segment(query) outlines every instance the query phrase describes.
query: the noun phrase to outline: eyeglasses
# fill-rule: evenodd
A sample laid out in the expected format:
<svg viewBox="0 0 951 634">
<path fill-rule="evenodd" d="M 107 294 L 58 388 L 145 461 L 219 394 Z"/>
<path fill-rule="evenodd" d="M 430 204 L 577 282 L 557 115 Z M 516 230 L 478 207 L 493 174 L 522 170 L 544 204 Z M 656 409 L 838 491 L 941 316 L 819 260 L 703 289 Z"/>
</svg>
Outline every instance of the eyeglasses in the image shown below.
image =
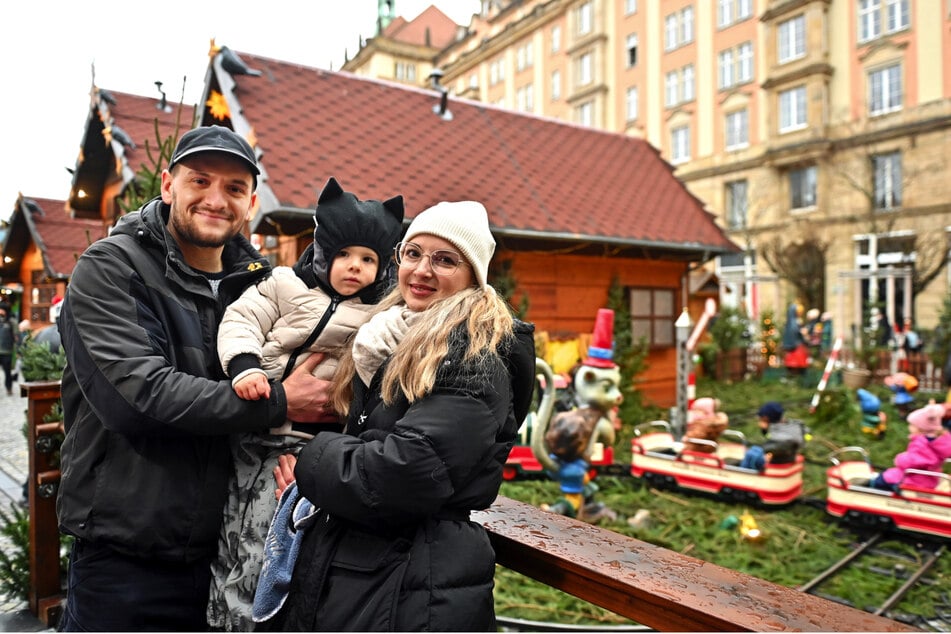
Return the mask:
<svg viewBox="0 0 951 634">
<path fill-rule="evenodd" d="M 460 265 L 467 265 L 460 254 L 447 250 L 437 250 L 428 254 L 424 253 L 419 245 L 411 242 L 399 242 L 395 248 L 395 256 L 398 264 L 407 268 L 417 266 L 424 257 L 429 257 L 431 267 L 434 273 L 443 276 L 450 276 L 454 274 Z"/>
</svg>

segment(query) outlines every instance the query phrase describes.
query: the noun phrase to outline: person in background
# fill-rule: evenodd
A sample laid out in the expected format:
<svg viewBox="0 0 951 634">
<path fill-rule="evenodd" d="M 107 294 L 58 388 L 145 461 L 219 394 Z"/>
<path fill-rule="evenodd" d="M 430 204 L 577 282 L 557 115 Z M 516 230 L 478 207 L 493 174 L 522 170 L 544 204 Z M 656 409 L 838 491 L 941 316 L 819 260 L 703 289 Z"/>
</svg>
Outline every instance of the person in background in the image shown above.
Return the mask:
<svg viewBox="0 0 951 634">
<path fill-rule="evenodd" d="M 336 406 L 348 411 L 346 433 L 321 432 L 302 449 L 294 470 L 279 471 L 279 482 L 296 476 L 296 483 L 287 488 L 268 537 L 268 551 L 279 557 L 266 559 L 255 600 L 255 616 L 267 629 L 349 631 L 496 631 L 493 596 L 495 554 L 483 526 L 470 520 L 469 511 L 488 508 L 499 492 L 503 467 L 531 401 L 535 374 L 533 326 L 513 319 L 509 307 L 485 279 L 495 246 L 485 209 L 478 201 L 442 202 L 418 214 L 397 249 L 398 287 L 379 304 L 376 314 L 357 333 L 350 358 L 343 358 L 337 378 L 353 377 L 340 383 Z M 309 527 L 289 528 L 289 517 L 308 517 Z M 310 514 L 281 513 L 310 504 Z M 293 461 L 282 456 L 282 467 Z"/>
<path fill-rule="evenodd" d="M 321 357 L 313 354 L 285 382 L 272 384 L 270 398 L 251 402 L 237 397 L 222 371 L 216 355 L 217 327 L 227 305 L 269 272 L 269 264 L 241 233 L 256 202 L 258 168 L 254 151 L 243 138 L 224 126 L 191 129 L 181 137 L 161 178 L 161 195 L 121 218 L 109 236 L 91 244 L 76 262 L 58 323 L 67 362 L 61 384 L 65 431 L 56 508 L 61 532 L 73 536 L 65 604 L 59 627 L 65 631 L 205 631 L 211 561 L 215 555 L 232 463 L 227 434 L 275 428 L 288 419 L 302 422 L 323 420 L 331 384 L 309 374 Z"/>
<path fill-rule="evenodd" d="M 314 239 L 293 267 L 275 267 L 271 276 L 248 289 L 226 309 L 218 334 L 218 356 L 238 396 L 249 401 L 270 397 L 270 380 L 281 380 L 300 361 L 317 352 L 326 354 L 313 373 L 321 379 L 331 380 L 347 343 L 388 288 L 387 265 L 402 231 L 403 201 L 401 195 L 382 202 L 374 200 L 361 201 L 331 177 L 321 192 L 315 212 Z M 257 581 L 263 561 L 264 541 L 278 503 L 273 493 L 273 473 L 280 455 L 298 452 L 316 430 L 312 425 L 293 425 L 290 421 L 266 433 L 252 432 L 233 435 L 232 444 L 235 472 L 231 479 L 224 523 L 220 534 L 218 558 L 213 562 L 208 617 L 210 627 L 232 631 L 253 631 L 251 611 Z"/>
<path fill-rule="evenodd" d="M 789 464 L 794 463 L 809 437 L 809 433 L 802 421 L 795 419 L 785 419 L 783 406 L 774 400 L 763 404 L 757 412 L 759 426 L 767 440 L 761 445 L 753 445 L 748 448 L 741 462 L 741 467 L 762 471 L 768 465 Z"/>
<path fill-rule="evenodd" d="M 5 303 L 0 305 L 0 366 L 4 373 L 4 385 L 7 395 L 12 395 L 12 386 L 15 378 L 12 366 L 14 356 L 16 352 L 18 339 L 18 333 L 17 322 L 10 314 L 10 307 Z"/>
<path fill-rule="evenodd" d="M 945 413 L 945 405 L 932 403 L 910 413 L 907 418 L 909 429 L 909 442 L 905 451 L 897 454 L 894 460 L 894 466 L 878 474 L 871 483 L 874 488 L 893 491 L 900 486 L 911 486 L 923 488 L 935 488 L 938 483 L 938 477 L 917 473 L 907 473 L 908 468 L 925 471 L 940 472 L 943 462 L 951 456 L 951 434 L 942 425 L 942 419 Z"/>
<path fill-rule="evenodd" d="M 790 373 L 797 376 L 803 374 L 809 363 L 809 355 L 800 321 L 802 310 L 802 305 L 795 302 L 789 305 L 787 312 L 787 317 L 782 336 L 781 345 L 784 351 L 784 364 Z"/>
</svg>

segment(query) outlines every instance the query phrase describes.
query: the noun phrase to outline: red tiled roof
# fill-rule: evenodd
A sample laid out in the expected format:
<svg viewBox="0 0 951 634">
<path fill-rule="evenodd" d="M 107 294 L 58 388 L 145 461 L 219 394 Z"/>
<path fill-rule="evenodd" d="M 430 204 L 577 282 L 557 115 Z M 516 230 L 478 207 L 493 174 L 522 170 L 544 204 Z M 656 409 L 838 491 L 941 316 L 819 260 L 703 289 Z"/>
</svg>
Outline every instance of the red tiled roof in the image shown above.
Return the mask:
<svg viewBox="0 0 951 634">
<path fill-rule="evenodd" d="M 53 277 L 67 277 L 72 273 L 76 260 L 89 244 L 108 235 L 101 221 L 74 219 L 68 215 L 65 201 L 37 198 L 28 199 L 24 197 L 23 202 L 15 213 L 20 215 L 30 229 L 31 236 L 41 253 L 48 273 Z M 27 200 L 34 201 L 41 211 L 38 213 L 30 210 Z"/>
<path fill-rule="evenodd" d="M 408 22 L 402 17 L 397 17 L 383 30 L 383 34 L 388 38 L 405 43 L 442 49 L 446 47 L 454 40 L 458 26 L 455 22 L 435 6 L 431 5 L 414 19 Z M 429 40 L 427 43 L 427 31 Z"/>
<path fill-rule="evenodd" d="M 109 91 L 115 100 L 115 104 L 107 104 L 108 109 L 115 122 L 135 142 L 136 148 L 125 148 L 126 157 L 132 170 L 138 171 L 143 163 L 150 164 L 145 145 L 154 152 L 158 145 L 156 137 L 155 122 L 159 123 L 159 139 L 163 141 L 169 136 L 178 132 L 176 138 L 193 126 L 195 105 L 184 104 L 179 108 L 179 102 L 169 100 L 163 110 L 159 99 L 141 96 L 115 91 Z"/>
<path fill-rule="evenodd" d="M 240 53 L 250 66 L 263 70 L 262 77 L 236 76 L 237 117 L 252 128 L 266 173 L 262 187 L 271 189 L 281 208 L 313 209 L 318 192 L 330 175 L 359 197 L 384 199 L 402 193 L 409 218 L 440 200 L 474 199 L 485 203 L 494 229 L 508 234 L 652 246 L 665 246 L 690 251 L 712 250 L 714 254 L 737 250 L 698 200 L 680 183 L 656 149 L 644 140 L 449 97 L 450 121 L 433 112 L 440 101 L 436 92 Z M 203 124 L 216 122 L 205 111 Z"/>
</svg>

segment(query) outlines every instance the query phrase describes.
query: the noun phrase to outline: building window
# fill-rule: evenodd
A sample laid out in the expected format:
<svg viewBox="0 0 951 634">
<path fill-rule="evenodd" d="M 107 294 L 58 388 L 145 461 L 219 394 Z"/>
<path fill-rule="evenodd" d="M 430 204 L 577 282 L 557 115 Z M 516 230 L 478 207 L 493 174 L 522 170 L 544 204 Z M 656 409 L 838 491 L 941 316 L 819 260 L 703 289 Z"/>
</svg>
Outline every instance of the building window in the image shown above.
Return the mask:
<svg viewBox="0 0 951 634">
<path fill-rule="evenodd" d="M 558 53 L 560 49 L 561 39 L 561 27 L 558 25 L 554 25 L 551 30 L 551 43 L 550 52 L 553 54 Z"/>
<path fill-rule="evenodd" d="M 737 81 L 740 84 L 749 82 L 753 80 L 753 47 L 752 42 L 746 42 L 738 46 L 738 58 Z"/>
<path fill-rule="evenodd" d="M 876 210 L 889 210 L 901 207 L 902 201 L 902 169 L 900 152 L 893 152 L 872 157 L 872 163 L 874 178 L 874 202 Z"/>
<path fill-rule="evenodd" d="M 674 326 L 676 314 L 675 297 L 675 289 L 645 288 L 631 288 L 629 296 L 630 300 L 631 332 L 632 340 L 636 342 L 644 338 L 650 347 L 669 347 L 675 344 L 674 335 L 675 331 Z"/>
<path fill-rule="evenodd" d="M 500 58 L 490 63 L 490 85 L 495 85 L 504 81 L 505 77 L 504 68 L 504 61 Z"/>
<path fill-rule="evenodd" d="M 637 0 L 625 0 L 625 15 L 631 15 L 637 12 Z"/>
<path fill-rule="evenodd" d="M 635 34 L 629 34 L 626 39 L 627 59 L 627 66 L 628 68 L 636 66 L 637 60 L 638 36 Z"/>
<path fill-rule="evenodd" d="M 533 64 L 532 42 L 530 41 L 517 49 L 516 54 L 516 67 L 519 72 L 531 67 Z"/>
<path fill-rule="evenodd" d="M 747 223 L 748 197 L 748 183 L 745 179 L 726 183 L 726 221 L 729 229 L 741 229 L 746 227 Z"/>
<path fill-rule="evenodd" d="M 678 22 L 676 14 L 671 14 L 665 17 L 665 50 L 669 51 L 678 47 Z"/>
<path fill-rule="evenodd" d="M 638 117 L 638 89 L 635 85 L 634 87 L 629 87 L 626 92 L 626 120 L 629 122 L 635 121 Z"/>
<path fill-rule="evenodd" d="M 749 146 L 748 123 L 748 110 L 744 109 L 726 115 L 726 150 L 731 151 L 745 148 Z"/>
<path fill-rule="evenodd" d="M 733 0 L 718 0 L 717 13 L 717 25 L 719 28 L 723 28 L 732 24 L 734 19 L 733 14 L 734 4 Z"/>
<path fill-rule="evenodd" d="M 556 101 L 560 99 L 561 95 L 561 75 L 560 70 L 555 69 L 551 74 L 551 100 Z"/>
<path fill-rule="evenodd" d="M 534 108 L 533 101 L 533 85 L 530 83 L 517 89 L 516 94 L 516 109 L 525 112 L 532 112 Z"/>
<path fill-rule="evenodd" d="M 694 15 L 692 6 L 687 6 L 678 12 L 670 14 L 665 17 L 665 50 L 669 51 L 692 42 L 694 38 Z"/>
<path fill-rule="evenodd" d="M 694 14 L 692 6 L 688 6 L 680 11 L 680 19 L 681 35 L 680 44 L 683 45 L 690 43 L 694 40 Z"/>
<path fill-rule="evenodd" d="M 394 71 L 395 79 L 403 81 L 412 82 L 416 82 L 416 66 L 417 65 L 403 62 L 396 62 Z"/>
<path fill-rule="evenodd" d="M 45 323 L 53 323 L 54 319 L 51 313 L 53 300 L 56 296 L 57 288 L 55 282 L 51 283 L 43 269 L 31 271 L 30 309 L 28 318 L 34 326 Z"/>
<path fill-rule="evenodd" d="M 718 0 L 717 11 L 717 27 L 724 28 L 736 23 L 752 16 L 752 0 Z"/>
<path fill-rule="evenodd" d="M 666 74 L 665 85 L 665 105 L 668 107 L 676 106 L 679 102 L 679 73 L 676 71 L 671 71 Z"/>
<path fill-rule="evenodd" d="M 722 50 L 718 57 L 719 78 L 718 85 L 720 89 L 727 89 L 740 84 L 746 83 L 752 80 L 753 52 L 751 42 L 746 42 L 733 49 Z"/>
<path fill-rule="evenodd" d="M 805 86 L 800 86 L 786 91 L 780 92 L 779 97 L 780 117 L 779 128 L 779 132 L 784 133 L 800 129 L 805 127 L 807 123 L 806 110 L 806 90 Z"/>
<path fill-rule="evenodd" d="M 792 209 L 801 209 L 815 207 L 816 203 L 817 189 L 817 169 L 814 165 L 789 171 L 790 205 Z"/>
<path fill-rule="evenodd" d="M 869 115 L 878 115 L 900 110 L 902 106 L 902 89 L 901 64 L 894 65 L 870 71 L 868 84 L 869 92 Z"/>
<path fill-rule="evenodd" d="M 733 50 L 729 49 L 721 52 L 718 57 L 719 77 L 719 88 L 723 89 L 731 87 L 735 84 L 734 71 Z"/>
<path fill-rule="evenodd" d="M 805 56 L 805 16 L 801 15 L 779 23 L 778 30 L 779 37 L 778 41 L 779 49 L 778 59 L 779 63 L 786 63 Z"/>
<path fill-rule="evenodd" d="M 576 108 L 576 119 L 578 124 L 590 127 L 594 126 L 594 106 L 593 102 L 589 101 L 581 104 Z"/>
<path fill-rule="evenodd" d="M 665 77 L 665 107 L 674 107 L 681 103 L 692 101 L 695 97 L 695 73 L 693 64 L 689 64 L 680 69 L 668 72 Z"/>
<path fill-rule="evenodd" d="M 687 102 L 692 101 L 695 97 L 695 86 L 694 69 L 693 64 L 688 64 L 682 68 L 682 88 L 681 93 L 683 102 Z"/>
<path fill-rule="evenodd" d="M 859 31 L 858 36 L 860 42 L 866 42 L 879 37 L 883 34 L 882 25 L 885 25 L 884 33 L 889 34 L 905 30 L 909 28 L 909 0 L 866 0 L 858 0 L 858 25 Z"/>
<path fill-rule="evenodd" d="M 593 54 L 589 52 L 581 55 L 578 60 L 578 72 L 577 76 L 578 78 L 577 85 L 582 86 L 586 85 L 592 82 L 593 78 Z"/>
<path fill-rule="evenodd" d="M 671 129 L 671 163 L 676 165 L 690 160 L 690 129 L 689 124 Z"/>
<path fill-rule="evenodd" d="M 589 33 L 593 30 L 593 7 L 592 2 L 586 2 L 577 8 L 577 35 L 585 35 Z"/>
</svg>

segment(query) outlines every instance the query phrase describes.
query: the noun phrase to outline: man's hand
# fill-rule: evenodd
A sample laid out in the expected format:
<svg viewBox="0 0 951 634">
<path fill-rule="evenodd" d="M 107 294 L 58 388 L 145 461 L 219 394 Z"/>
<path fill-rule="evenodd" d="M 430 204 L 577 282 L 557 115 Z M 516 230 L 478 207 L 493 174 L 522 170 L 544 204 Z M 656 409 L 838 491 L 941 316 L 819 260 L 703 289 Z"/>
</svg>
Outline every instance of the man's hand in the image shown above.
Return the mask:
<svg viewBox="0 0 951 634">
<path fill-rule="evenodd" d="M 295 481 L 294 469 L 296 464 L 296 457 L 292 454 L 284 454 L 279 456 L 278 461 L 278 466 L 274 468 L 273 472 L 276 482 L 276 487 L 275 494 L 277 499 L 280 500 L 281 496 L 286 488 Z"/>
<path fill-rule="evenodd" d="M 338 417 L 330 408 L 330 394 L 332 386 L 332 382 L 316 378 L 312 375 L 313 369 L 325 358 L 323 353 L 315 353 L 306 358 L 283 382 L 287 404 L 287 417 L 290 421 L 305 423 L 330 422 L 336 422 Z"/>
</svg>

